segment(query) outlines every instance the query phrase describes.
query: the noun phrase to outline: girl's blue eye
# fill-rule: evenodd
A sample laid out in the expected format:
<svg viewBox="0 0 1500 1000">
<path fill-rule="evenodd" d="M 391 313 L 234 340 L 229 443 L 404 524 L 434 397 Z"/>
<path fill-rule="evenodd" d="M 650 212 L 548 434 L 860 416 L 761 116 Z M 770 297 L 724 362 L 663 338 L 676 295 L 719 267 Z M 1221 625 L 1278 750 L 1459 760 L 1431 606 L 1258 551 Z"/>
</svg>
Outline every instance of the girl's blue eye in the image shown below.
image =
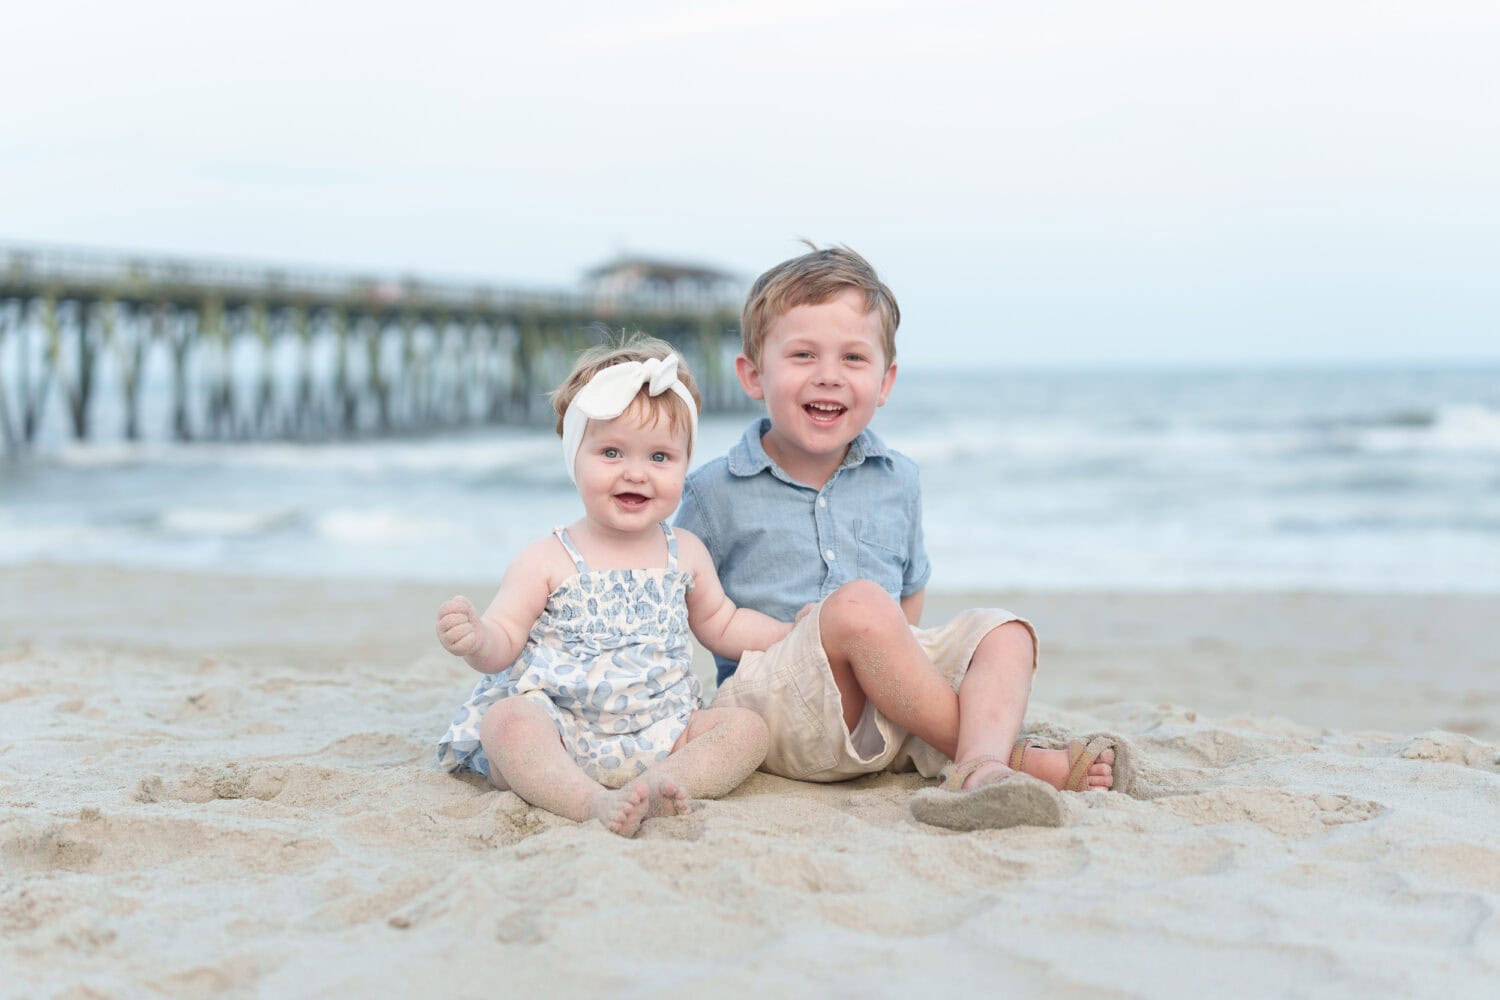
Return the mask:
<svg viewBox="0 0 1500 1000">
<path fill-rule="evenodd" d="M 604 449 L 603 452 L 604 457 L 612 459 L 620 457 L 620 451 L 616 448 L 610 447 Z"/>
<path fill-rule="evenodd" d="M 668 461 L 670 457 L 667 453 L 658 451 L 652 454 L 651 458 L 653 462 L 657 462 L 659 463 Z"/>
</svg>

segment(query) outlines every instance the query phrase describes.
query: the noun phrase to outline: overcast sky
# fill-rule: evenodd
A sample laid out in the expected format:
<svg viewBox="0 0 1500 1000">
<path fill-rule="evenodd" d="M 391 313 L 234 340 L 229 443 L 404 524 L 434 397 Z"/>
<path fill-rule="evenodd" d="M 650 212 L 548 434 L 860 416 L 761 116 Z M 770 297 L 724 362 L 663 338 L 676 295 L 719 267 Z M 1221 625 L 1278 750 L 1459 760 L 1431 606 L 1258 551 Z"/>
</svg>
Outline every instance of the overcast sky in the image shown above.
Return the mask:
<svg viewBox="0 0 1500 1000">
<path fill-rule="evenodd" d="M 563 286 L 620 250 L 712 263 L 749 276 L 798 251 L 797 237 L 847 243 L 871 257 L 902 303 L 901 355 L 908 366 L 1500 359 L 1500 5 L 1490 0 L 1401 2 L 948 2 L 564 3 L 100 3 L 22 2 L 8 5 L 0 81 L 0 240 L 187 253 Z"/>
</svg>

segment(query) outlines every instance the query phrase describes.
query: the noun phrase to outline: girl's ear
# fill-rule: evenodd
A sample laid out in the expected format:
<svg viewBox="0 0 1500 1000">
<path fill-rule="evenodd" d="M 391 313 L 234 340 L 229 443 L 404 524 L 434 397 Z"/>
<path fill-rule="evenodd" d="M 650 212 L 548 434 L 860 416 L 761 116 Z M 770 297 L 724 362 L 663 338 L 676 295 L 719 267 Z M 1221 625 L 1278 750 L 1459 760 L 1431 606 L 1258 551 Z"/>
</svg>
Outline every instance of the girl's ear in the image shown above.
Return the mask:
<svg viewBox="0 0 1500 1000">
<path fill-rule="evenodd" d="M 764 393 L 760 383 L 760 374 L 747 355 L 740 353 L 735 360 L 736 374 L 744 390 L 750 398 L 761 401 L 764 397 Z"/>
</svg>

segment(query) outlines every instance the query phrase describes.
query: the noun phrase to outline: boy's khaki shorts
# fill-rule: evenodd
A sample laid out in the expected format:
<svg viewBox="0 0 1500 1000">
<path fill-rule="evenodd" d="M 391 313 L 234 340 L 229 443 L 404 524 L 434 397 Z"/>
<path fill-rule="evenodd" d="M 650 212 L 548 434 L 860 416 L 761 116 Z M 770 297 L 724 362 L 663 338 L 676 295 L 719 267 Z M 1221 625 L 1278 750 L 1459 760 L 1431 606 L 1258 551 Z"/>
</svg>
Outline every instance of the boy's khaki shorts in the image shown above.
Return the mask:
<svg viewBox="0 0 1500 1000">
<path fill-rule="evenodd" d="M 746 652 L 735 673 L 718 687 L 713 707 L 737 706 L 752 709 L 766 721 L 770 731 L 770 750 L 761 770 L 789 778 L 819 782 L 841 781 L 876 772 L 917 770 L 926 777 L 935 777 L 948 758 L 894 723 L 869 702 L 852 734 L 844 723 L 841 699 L 820 636 L 817 605 L 797 624 L 785 639 L 763 652 Z M 1000 608 L 964 611 L 945 625 L 911 630 L 940 673 L 958 690 L 978 643 L 995 627 L 1019 620 L 1032 633 L 1035 665 L 1036 632 L 1028 621 Z"/>
</svg>

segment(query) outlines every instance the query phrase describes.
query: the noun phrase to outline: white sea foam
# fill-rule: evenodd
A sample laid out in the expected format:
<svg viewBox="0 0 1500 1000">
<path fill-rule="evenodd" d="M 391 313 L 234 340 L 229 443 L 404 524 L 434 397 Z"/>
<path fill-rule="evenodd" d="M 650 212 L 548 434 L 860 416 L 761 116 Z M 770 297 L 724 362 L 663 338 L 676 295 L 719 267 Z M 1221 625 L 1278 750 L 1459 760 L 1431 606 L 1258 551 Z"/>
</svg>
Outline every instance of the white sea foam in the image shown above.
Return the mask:
<svg viewBox="0 0 1500 1000">
<path fill-rule="evenodd" d="M 1441 452 L 1468 452 L 1482 454 L 1500 454 L 1500 410 L 1478 404 L 1452 404 L 1438 408 L 1434 419 L 1424 426 L 1379 427 L 1367 430 L 1358 437 L 1361 446 L 1376 452 L 1432 451 Z"/>
<path fill-rule="evenodd" d="M 174 507 L 163 510 L 157 522 L 164 531 L 185 535 L 198 535 L 218 537 L 248 536 L 295 523 L 299 515 L 295 508 L 247 509 L 236 510 L 220 507 Z"/>
<path fill-rule="evenodd" d="M 420 515 L 389 508 L 373 509 L 338 509 L 326 512 L 317 518 L 317 531 L 322 538 L 342 544 L 365 545 L 396 542 L 425 541 L 435 544 L 454 541 L 462 536 L 463 526 L 439 517 Z"/>
<path fill-rule="evenodd" d="M 499 437 L 450 438 L 413 441 L 312 444 L 278 443 L 217 443 L 109 442 L 96 445 L 69 445 L 57 449 L 55 462 L 73 468 L 103 468 L 142 465 L 173 467 L 199 467 L 209 465 L 228 465 L 248 468 L 339 471 L 354 474 L 387 476 L 403 473 L 465 474 L 512 467 L 528 467 L 556 458 L 557 445 L 533 434 L 514 433 Z"/>
<path fill-rule="evenodd" d="M 1246 374 L 1229 379 L 1178 373 L 1053 375 L 1043 382 L 1001 374 L 929 379 L 907 376 L 874 425 L 887 441 L 920 463 L 933 588 L 1028 587 L 1148 589 L 1252 586 L 1500 592 L 1500 500 L 1495 459 L 1500 450 L 1499 374 L 1443 373 Z M 578 515 L 579 502 L 561 467 L 557 438 L 547 427 L 311 445 L 124 443 L 62 447 L 0 471 L 0 561 L 94 561 L 281 574 L 495 580 L 524 544 Z M 723 453 L 738 440 L 750 416 L 732 413 L 704 419 L 698 463 Z"/>
</svg>

